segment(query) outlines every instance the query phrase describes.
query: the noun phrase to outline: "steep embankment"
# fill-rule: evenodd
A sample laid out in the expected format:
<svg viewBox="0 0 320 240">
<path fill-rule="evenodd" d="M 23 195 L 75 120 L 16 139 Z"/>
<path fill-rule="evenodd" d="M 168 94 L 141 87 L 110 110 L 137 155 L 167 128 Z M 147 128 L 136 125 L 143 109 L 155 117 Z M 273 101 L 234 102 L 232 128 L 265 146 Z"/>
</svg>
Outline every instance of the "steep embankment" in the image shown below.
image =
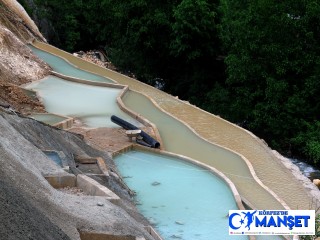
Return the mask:
<svg viewBox="0 0 320 240">
<path fill-rule="evenodd" d="M 21 194 L 12 183 L 2 180 L 3 178 L 0 181 L 0 207 L 1 211 L 0 218 L 1 225 L 0 226 L 0 230 L 1 238 L 6 240 L 27 239 L 47 239 L 49 240 L 70 239 L 63 231 L 51 222 L 49 218 L 44 215 L 44 214 L 34 207 L 32 203 Z M 1 169 L 1 174 L 3 174 L 3 170 Z M 0 153 L 1 158 L 4 156 Z"/>
<path fill-rule="evenodd" d="M 49 74 L 49 66 L 32 54 L 32 53 L 25 43 L 34 39 L 42 40 L 44 39 L 33 22 L 20 5 L 15 1 L 10 1 L 0 0 L 0 104 L 8 104 L 20 112 L 27 114 L 33 111 L 38 112 L 42 112 L 45 110 L 40 102 L 35 99 L 32 99 L 27 95 L 17 86 L 31 81 L 40 79 Z"/>
<path fill-rule="evenodd" d="M 0 25 L 1 25 L 8 29 L 23 42 L 27 42 L 34 38 L 41 41 L 46 41 L 45 39 L 39 31 L 36 25 L 26 12 L 22 6 L 15 0 L 0 0 Z"/>
<path fill-rule="evenodd" d="M 2 184 L 0 196 L 4 201 L 0 204 L 1 218 L 0 236 L 9 236 L 4 239 L 25 239 L 26 235 L 30 239 L 80 239 L 78 231 L 105 232 L 120 235 L 143 236 L 147 239 L 151 239 L 139 223 L 135 219 L 144 223 L 142 218 L 128 201 L 121 200 L 120 206 L 125 206 L 126 211 L 108 201 L 105 197 L 91 196 L 79 196 L 66 193 L 56 190 L 42 177 L 49 174 L 60 174 L 69 175 L 45 156 L 41 150 L 47 149 L 63 151 L 66 156 L 71 169 L 75 170 L 75 164 L 73 160 L 74 155 L 93 157 L 102 156 L 109 168 L 110 175 L 104 183 L 124 199 L 128 199 L 128 194 L 114 172 L 112 162 L 105 153 L 96 150 L 85 144 L 79 135 L 74 134 L 45 125 L 34 120 L 3 112 L 0 107 L 0 165 L 0 180 Z M 16 199 L 22 201 L 18 207 Z M 98 202 L 104 206 L 97 206 Z M 12 198 L 16 195 L 17 199 Z"/>
<path fill-rule="evenodd" d="M 114 166 L 107 154 L 96 150 L 87 145 L 79 135 L 59 130 L 12 112 L 10 108 L 26 114 L 45 110 L 37 99 L 32 99 L 19 88 L 21 84 L 40 79 L 49 74 L 49 66 L 32 54 L 30 50 L 25 44 L 35 39 L 45 41 L 33 22 L 21 7 L 15 0 L 0 0 L 0 103 L 4 108 L 0 106 L 0 222 L 0 233 L 1 239 L 53 239 L 80 239 L 79 231 L 100 232 L 115 235 L 142 236 L 146 239 L 152 239 L 140 223 L 147 224 L 143 217 L 137 213 L 134 206 L 130 203 L 128 193 L 114 171 Z M 79 196 L 62 192 L 55 189 L 45 180 L 44 175 L 49 174 L 69 175 L 45 156 L 42 150 L 57 150 L 63 152 L 73 173 L 78 173 L 73 159 L 74 155 L 103 158 L 107 165 L 110 176 L 105 178 L 103 184 L 107 186 L 123 199 L 119 200 L 120 208 L 102 197 L 92 196 Z"/>
<path fill-rule="evenodd" d="M 32 54 L 31 50 L 18 38 L 8 29 L 0 25 L 0 59 L 1 57 L 0 66 L 0 78 L 5 82 L 18 85 L 42 78 L 49 73 L 50 67 L 41 60 Z"/>
</svg>

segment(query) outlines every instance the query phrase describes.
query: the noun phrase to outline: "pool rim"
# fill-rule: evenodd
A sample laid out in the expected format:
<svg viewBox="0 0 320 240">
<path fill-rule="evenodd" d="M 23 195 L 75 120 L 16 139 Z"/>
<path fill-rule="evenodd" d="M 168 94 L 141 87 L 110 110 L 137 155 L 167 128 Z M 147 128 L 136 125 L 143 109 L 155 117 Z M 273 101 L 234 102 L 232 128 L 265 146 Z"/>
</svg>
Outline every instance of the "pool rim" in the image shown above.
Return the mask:
<svg viewBox="0 0 320 240">
<path fill-rule="evenodd" d="M 74 118 L 67 116 L 59 114 L 46 112 L 46 113 L 33 112 L 27 116 L 35 120 L 51 126 L 61 129 L 65 130 L 71 128 L 73 124 L 74 120 Z M 64 119 L 60 121 L 53 124 L 50 124 L 43 121 L 37 119 L 33 116 L 31 115 L 51 115 L 56 116 Z M 38 96 L 40 102 L 41 101 L 42 103 L 42 99 Z M 36 90 L 35 92 L 37 92 Z M 38 93 L 36 94 L 38 95 Z"/>
<path fill-rule="evenodd" d="M 131 146 L 128 146 L 116 151 L 112 153 L 111 154 L 113 161 L 118 156 L 127 152 L 132 151 L 148 152 L 164 156 L 173 157 L 171 158 L 176 158 L 179 160 L 187 162 L 206 170 L 210 171 L 209 172 L 223 181 L 231 191 L 233 195 L 234 199 L 239 210 L 245 210 L 245 208 L 242 202 L 242 199 L 236 187 L 232 181 L 221 172 L 215 168 L 199 161 L 183 155 L 177 154 L 163 150 L 159 149 L 150 148 L 136 144 L 132 144 Z"/>
<path fill-rule="evenodd" d="M 274 192 L 262 182 L 256 174 L 252 164 L 248 159 L 241 154 L 235 151 L 216 143 L 212 143 L 207 139 L 203 137 L 198 133 L 188 124 L 182 120 L 177 118 L 160 107 L 152 98 L 145 94 L 136 90 L 130 89 L 128 85 L 119 84 L 111 77 L 107 78 L 111 80 L 118 86 L 123 86 L 123 90 L 128 91 L 129 90 L 137 93 L 142 95 L 151 101 L 156 108 L 166 114 L 185 125 L 187 127 L 197 136 L 210 144 L 214 145 L 231 152 L 239 156 L 246 164 L 254 180 L 263 188 L 277 200 L 286 210 L 290 210 L 290 208 L 283 199 L 282 199 Z M 137 80 L 129 77 L 122 74 L 109 69 L 103 68 L 96 64 L 86 61 L 63 50 L 57 48 L 49 44 L 41 42 L 35 40 L 30 44 L 36 48 L 49 53 L 65 60 L 69 63 L 77 68 L 91 72 L 75 65 L 69 61 L 64 57 L 48 51 L 34 45 L 35 44 L 44 45 L 45 47 L 54 49 L 59 52 L 66 54 L 66 55 L 77 59 L 84 63 L 100 68 L 104 70 L 115 74 L 120 75 L 133 81 L 137 81 L 141 84 L 151 87 L 153 87 Z M 150 121 L 144 118 L 140 115 L 129 109 L 125 106 L 121 98 L 120 99 L 121 103 L 124 107 L 122 110 L 126 111 L 129 115 L 134 114 L 137 120 L 140 119 L 144 119 L 144 121 L 151 123 Z M 262 143 L 264 142 L 252 133 L 224 119 L 219 117 L 219 118 L 227 123 L 232 125 L 249 134 L 256 139 L 259 139 Z M 202 109 L 193 105 L 190 105 L 197 109 L 215 117 L 217 116 Z M 81 83 L 90 85 L 93 81 L 78 79 L 83 81 Z M 185 104 L 187 103 L 182 100 L 177 98 L 175 99 Z M 93 73 L 96 75 L 101 75 L 98 73 Z M 106 84 L 103 82 L 98 82 L 101 84 Z M 163 92 L 167 95 L 171 96 L 170 94 Z M 125 93 L 121 94 L 123 98 Z M 154 122 L 151 124 L 155 126 Z M 110 83 L 105 82 L 109 85 Z M 159 89 L 155 89 L 159 91 Z"/>
</svg>

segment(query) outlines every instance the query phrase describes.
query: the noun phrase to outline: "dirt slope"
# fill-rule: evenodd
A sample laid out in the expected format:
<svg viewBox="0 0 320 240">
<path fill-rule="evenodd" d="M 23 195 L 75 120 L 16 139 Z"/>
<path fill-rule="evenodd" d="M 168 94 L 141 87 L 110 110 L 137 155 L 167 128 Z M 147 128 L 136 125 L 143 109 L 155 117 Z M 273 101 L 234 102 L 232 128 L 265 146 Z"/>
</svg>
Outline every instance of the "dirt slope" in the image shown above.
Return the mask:
<svg viewBox="0 0 320 240">
<path fill-rule="evenodd" d="M 17 86 L 25 83 L 40 79 L 49 74 L 50 67 L 41 60 L 34 56 L 29 48 L 9 30 L 0 25 L 0 103 L 10 104 L 15 109 L 25 114 L 29 114 L 31 112 L 43 112 L 44 109 L 41 103 L 35 99 L 31 98 Z"/>
<path fill-rule="evenodd" d="M 21 41 L 26 42 L 30 41 L 34 38 L 41 41 L 45 41 L 45 39 L 39 31 L 37 27 L 33 21 L 28 15 L 22 6 L 15 0 L 0 0 L 0 25 L 4 26 L 14 33 L 18 37 L 19 37 Z"/>
<path fill-rule="evenodd" d="M 16 0 L 0 0 L 0 104 L 8 104 L 17 110 L 25 114 L 28 114 L 33 111 L 39 112 L 43 112 L 44 108 L 37 99 L 32 99 L 16 86 L 32 81 L 40 79 L 49 74 L 50 67 L 31 53 L 29 48 L 24 44 L 35 39 L 45 41 L 45 40 L 34 23 L 21 6 Z"/>
</svg>

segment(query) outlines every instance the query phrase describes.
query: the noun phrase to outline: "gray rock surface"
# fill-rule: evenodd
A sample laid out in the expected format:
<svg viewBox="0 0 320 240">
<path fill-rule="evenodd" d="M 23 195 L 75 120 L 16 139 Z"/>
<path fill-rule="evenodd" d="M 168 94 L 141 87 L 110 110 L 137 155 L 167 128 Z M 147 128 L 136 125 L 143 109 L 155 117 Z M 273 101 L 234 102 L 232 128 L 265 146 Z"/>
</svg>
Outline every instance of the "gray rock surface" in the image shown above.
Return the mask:
<svg viewBox="0 0 320 240">
<path fill-rule="evenodd" d="M 0 180 L 0 207 L 1 211 L 0 218 L 0 233 L 1 239 L 12 240 L 42 239 L 55 240 L 66 239 L 70 239 L 59 227 L 51 222 L 48 217 L 47 217 L 33 206 L 28 199 L 24 198 L 16 188 L 9 183 Z"/>
<path fill-rule="evenodd" d="M 5 81 L 5 82 L 19 85 L 22 84 L 43 78 L 45 76 L 49 73 L 50 67 L 45 63 L 37 57 L 32 54 L 32 52 L 28 46 L 24 44 L 21 40 L 8 29 L 4 27 L 0 24 L 0 75 L 0 79 Z"/>
<path fill-rule="evenodd" d="M 315 185 L 305 176 L 303 174 L 298 167 L 294 164 L 287 158 L 283 156 L 276 151 L 272 149 L 272 153 L 281 161 L 284 166 L 290 170 L 295 178 L 300 182 L 312 197 L 312 201 L 310 204 L 309 208 L 312 209 L 316 209 L 316 213 L 320 213 L 320 192 L 316 185 Z"/>
<path fill-rule="evenodd" d="M 143 236 L 147 239 L 152 239 L 148 233 L 143 229 L 143 224 L 139 223 L 136 219 L 143 221 L 143 219 L 128 202 L 128 200 L 124 200 L 121 205 L 128 211 L 130 215 L 122 208 L 111 203 L 103 197 L 91 196 L 80 196 L 64 193 L 53 188 L 45 179 L 43 175 L 51 173 L 64 173 L 60 167 L 46 157 L 40 149 L 44 148 L 62 151 L 69 157 L 73 154 L 107 157 L 105 153 L 97 151 L 84 143 L 79 136 L 44 125 L 34 120 L 4 113 L 0 111 L 0 168 L 1 196 L 6 196 L 0 206 L 7 209 L 0 209 L 0 213 L 5 213 L 2 226 L 13 224 L 10 228 L 1 228 L 2 236 L 8 236 L 12 239 L 23 239 L 22 236 L 30 236 L 36 226 L 39 230 L 39 236 L 32 239 L 80 239 L 79 230 L 93 232 L 105 232 L 120 235 Z M 110 180 L 108 184 L 113 186 L 119 196 L 125 196 L 123 188 L 120 183 L 115 180 Z M 45 238 L 41 234 L 46 234 L 46 229 L 51 229 Z M 14 195 L 18 196 L 16 202 L 12 200 Z M 98 202 L 104 206 L 97 206 Z"/>
<path fill-rule="evenodd" d="M 96 150 L 89 146 L 77 135 L 56 129 L 31 119 L 20 117 L 0 107 L 0 239 L 54 239 L 80 239 L 79 231 L 106 233 L 110 235 L 119 235 L 142 236 L 147 240 L 152 239 L 143 227 L 147 222 L 136 210 L 130 199 L 128 192 L 117 176 L 113 162 L 106 153 Z M 18 106 L 23 103 L 22 94 L 15 91 L 18 85 L 39 79 L 48 74 L 50 69 L 48 65 L 33 55 L 29 48 L 24 44 L 35 39 L 44 40 L 37 28 L 29 17 L 15 0 L 0 0 L 0 92 L 3 97 L 0 101 L 4 104 L 8 103 L 21 111 L 25 106 Z M 112 190 L 123 199 L 119 206 L 114 205 L 103 197 L 89 196 L 78 196 L 59 191 L 51 187 L 43 176 L 47 174 L 67 174 L 47 157 L 41 150 L 55 150 L 62 151 L 66 156 L 71 169 L 76 173 L 76 169 L 73 159 L 73 154 L 94 157 L 103 157 L 111 172 L 110 177 L 104 180 L 104 184 Z"/>
</svg>

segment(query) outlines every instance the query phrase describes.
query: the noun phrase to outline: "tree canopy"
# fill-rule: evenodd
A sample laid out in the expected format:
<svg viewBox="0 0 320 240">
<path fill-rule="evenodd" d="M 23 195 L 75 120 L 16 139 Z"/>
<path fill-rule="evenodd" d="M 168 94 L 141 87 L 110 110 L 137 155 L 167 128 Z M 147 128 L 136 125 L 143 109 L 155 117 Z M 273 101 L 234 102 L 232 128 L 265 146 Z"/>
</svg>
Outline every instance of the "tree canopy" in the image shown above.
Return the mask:
<svg viewBox="0 0 320 240">
<path fill-rule="evenodd" d="M 236 121 L 246 121 L 248 127 L 258 135 L 268 140 L 273 147 L 298 153 L 302 152 L 316 161 L 320 161 L 320 135 L 319 131 L 320 101 L 319 82 L 320 58 L 320 6 L 318 1 L 282 1 L 260 0 L 243 4 L 233 0 L 225 0 L 221 6 L 223 14 L 220 35 L 227 54 L 225 61 L 227 69 L 226 88 L 233 97 L 229 105 L 231 109 L 227 116 Z"/>
<path fill-rule="evenodd" d="M 34 0 L 37 6 L 37 14 L 31 13 L 41 19 L 46 19 L 53 27 L 54 33 L 49 42 L 68 51 L 84 50 L 101 46 L 105 49 L 113 63 L 124 72 L 132 72 L 142 81 L 154 85 L 157 80 L 164 84 L 164 90 L 249 129 L 267 141 L 270 145 L 283 153 L 301 156 L 316 163 L 320 163 L 320 83 L 320 4 L 318 0 L 288 0 L 284 1 L 268 0 L 245 1 L 233 0 L 134 0 L 128 1 L 94 0 L 89 1 L 75 0 Z M 25 5 L 25 0 L 19 1 Z"/>
</svg>

